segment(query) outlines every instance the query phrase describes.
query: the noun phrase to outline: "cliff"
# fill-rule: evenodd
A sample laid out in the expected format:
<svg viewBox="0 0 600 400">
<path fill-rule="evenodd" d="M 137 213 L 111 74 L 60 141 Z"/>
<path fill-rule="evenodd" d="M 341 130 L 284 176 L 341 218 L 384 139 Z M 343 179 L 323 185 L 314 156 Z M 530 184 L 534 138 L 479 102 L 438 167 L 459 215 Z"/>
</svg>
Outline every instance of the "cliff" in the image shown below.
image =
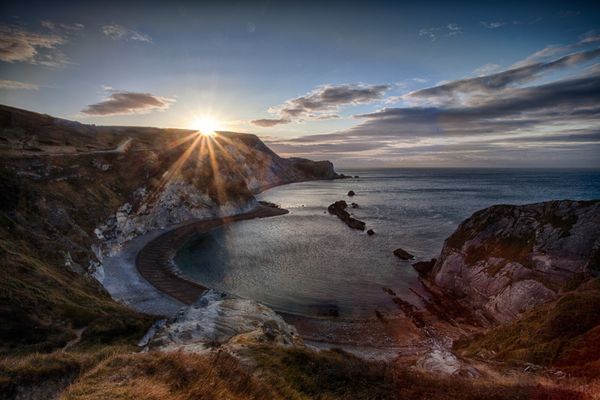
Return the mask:
<svg viewBox="0 0 600 400">
<path fill-rule="evenodd" d="M 484 360 L 525 363 L 557 368 L 572 375 L 592 377 L 600 377 L 600 279 L 593 279 L 578 286 L 573 290 L 560 295 L 558 299 L 534 307 L 515 320 L 498 326 L 485 333 L 468 338 L 463 338 L 454 345 L 459 354 Z"/>
<path fill-rule="evenodd" d="M 496 322 L 507 322 L 536 305 L 556 299 L 562 293 L 571 289 L 600 270 L 600 201 L 575 201 L 563 200 L 517 206 L 503 205 L 494 206 L 477 212 L 463 222 L 445 242 L 443 249 L 431 273 L 432 282 L 458 298 L 489 320 Z"/>
<path fill-rule="evenodd" d="M 223 131 L 212 139 L 187 130 L 86 125 L 0 105 L 0 257 L 2 261 L 0 284 L 1 352 L 22 351 L 50 351 L 64 346 L 81 332 L 82 342 L 111 341 L 139 337 L 152 321 L 116 303 L 91 277 L 100 267 L 104 254 L 118 251 L 122 243 L 148 231 L 173 225 L 190 219 L 230 215 L 252 208 L 255 204 L 254 194 L 264 188 L 290 182 L 338 177 L 331 163 L 279 157 L 253 135 Z"/>
</svg>

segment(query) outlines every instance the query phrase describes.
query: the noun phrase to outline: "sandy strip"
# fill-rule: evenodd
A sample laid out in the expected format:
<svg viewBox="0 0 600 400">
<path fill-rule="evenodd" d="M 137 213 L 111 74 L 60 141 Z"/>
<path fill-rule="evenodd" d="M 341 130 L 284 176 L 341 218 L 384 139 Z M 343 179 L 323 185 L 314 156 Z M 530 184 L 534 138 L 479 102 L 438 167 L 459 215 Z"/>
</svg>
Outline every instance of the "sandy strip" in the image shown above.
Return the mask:
<svg viewBox="0 0 600 400">
<path fill-rule="evenodd" d="M 172 269 L 171 259 L 182 244 L 190 235 L 204 233 L 228 223 L 241 220 L 274 216 L 289 213 L 283 209 L 259 205 L 249 212 L 229 217 L 195 221 L 189 221 L 173 228 L 154 231 L 136 238 L 126 243 L 118 254 L 112 257 L 106 257 L 103 261 L 104 272 L 99 280 L 113 298 L 138 311 L 153 315 L 171 316 L 184 306 L 190 304 L 207 289 L 202 286 L 177 276 Z"/>
</svg>

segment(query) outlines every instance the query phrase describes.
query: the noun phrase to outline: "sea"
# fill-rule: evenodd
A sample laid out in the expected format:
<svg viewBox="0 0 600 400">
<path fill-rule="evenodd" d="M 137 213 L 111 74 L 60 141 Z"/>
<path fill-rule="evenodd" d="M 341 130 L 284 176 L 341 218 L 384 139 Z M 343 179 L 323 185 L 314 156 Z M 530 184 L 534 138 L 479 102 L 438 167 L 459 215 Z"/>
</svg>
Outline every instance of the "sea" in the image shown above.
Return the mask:
<svg viewBox="0 0 600 400">
<path fill-rule="evenodd" d="M 445 240 L 461 222 L 478 210 L 497 204 L 522 204 L 563 199 L 587 200 L 600 198 L 600 170 L 582 169 L 447 169 L 382 169 L 337 171 L 357 178 L 328 181 L 314 181 L 290 184 L 273 188 L 258 195 L 258 199 L 275 203 L 290 211 L 288 215 L 236 222 L 195 237 L 189 238 L 176 255 L 175 262 L 185 276 L 208 287 L 260 302 L 280 312 L 318 318 L 334 315 L 338 318 L 357 319 L 372 317 L 374 310 L 387 311 L 395 308 L 384 288 L 391 289 L 407 301 L 419 303 L 415 290 L 420 284 L 411 263 L 438 257 Z M 350 210 L 354 217 L 366 222 L 367 228 L 375 231 L 374 235 L 348 228 L 342 221 L 327 212 L 327 206 L 340 199 L 359 204 L 359 208 Z M 393 250 L 400 247 L 415 255 L 415 261 L 402 261 L 393 255 Z M 357 194 L 353 198 L 346 195 L 351 189 Z"/>
</svg>

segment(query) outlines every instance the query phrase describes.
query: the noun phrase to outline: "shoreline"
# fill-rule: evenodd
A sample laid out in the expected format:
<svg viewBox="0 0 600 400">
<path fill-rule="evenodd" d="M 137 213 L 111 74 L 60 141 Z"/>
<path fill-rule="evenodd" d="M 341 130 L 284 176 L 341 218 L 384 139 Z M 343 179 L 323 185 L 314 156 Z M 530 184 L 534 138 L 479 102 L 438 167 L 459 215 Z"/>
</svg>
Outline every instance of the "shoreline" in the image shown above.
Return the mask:
<svg viewBox="0 0 600 400">
<path fill-rule="evenodd" d="M 140 253 L 149 251 L 151 244 L 159 244 L 166 239 L 172 238 L 175 233 L 180 239 L 195 232 L 201 233 L 234 221 L 246 219 L 266 217 L 287 214 L 287 210 L 262 205 L 258 204 L 255 208 L 247 212 L 232 216 L 215 218 L 207 220 L 193 220 L 163 229 L 153 231 L 135 238 L 124 244 L 120 252 L 113 256 L 105 258 L 102 263 L 103 267 L 101 272 L 95 276 L 102 286 L 114 299 L 135 310 L 146 314 L 161 317 L 170 317 L 187 305 L 189 300 L 183 301 L 170 295 L 169 288 L 165 291 L 161 285 L 157 287 L 140 272 L 137 266 Z M 149 264 L 150 272 L 155 266 L 165 271 L 158 273 L 170 275 L 161 283 L 186 281 L 187 285 L 194 286 L 199 298 L 206 288 L 178 276 L 171 266 L 171 258 L 180 245 L 180 241 L 176 247 L 157 255 L 157 262 L 161 265 Z"/>
<path fill-rule="evenodd" d="M 173 257 L 183 241 L 193 235 L 202 234 L 232 222 L 257 218 L 265 218 L 287 214 L 289 210 L 258 204 L 255 208 L 248 212 L 226 217 L 192 222 L 164 232 L 144 245 L 137 253 L 135 260 L 135 266 L 138 273 L 157 290 L 185 305 L 192 305 L 209 288 L 182 277 L 175 273 L 171 264 Z"/>
<path fill-rule="evenodd" d="M 170 317 L 187 304 L 162 291 L 147 280 L 138 270 L 137 263 L 139 253 L 157 238 L 170 232 L 194 225 L 200 226 L 209 222 L 215 225 L 210 230 L 227 223 L 245 219 L 260 218 L 286 214 L 290 211 L 280 208 L 264 206 L 257 201 L 257 206 L 248 212 L 225 217 L 219 217 L 206 220 L 189 220 L 161 229 L 151 231 L 126 242 L 118 253 L 109 257 L 105 257 L 102 262 L 102 271 L 94 275 L 96 279 L 110 295 L 114 299 L 139 312 L 160 317 Z M 293 183 L 297 183 L 318 180 L 335 180 L 339 177 L 320 179 L 308 179 L 291 182 L 269 184 L 253 190 L 253 194 L 261 193 L 272 188 Z M 167 268 L 169 273 L 183 280 L 174 271 L 169 258 Z M 266 207 L 267 211 L 256 212 L 262 208 Z"/>
</svg>

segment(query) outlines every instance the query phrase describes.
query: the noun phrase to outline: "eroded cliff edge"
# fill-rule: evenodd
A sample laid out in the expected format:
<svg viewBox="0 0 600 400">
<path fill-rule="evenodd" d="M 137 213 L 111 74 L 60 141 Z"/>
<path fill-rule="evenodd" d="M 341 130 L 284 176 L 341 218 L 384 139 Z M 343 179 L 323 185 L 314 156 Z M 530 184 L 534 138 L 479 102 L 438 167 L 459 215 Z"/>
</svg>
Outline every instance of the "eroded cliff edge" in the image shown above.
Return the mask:
<svg viewBox="0 0 600 400">
<path fill-rule="evenodd" d="M 463 222 L 445 242 L 441 253 L 430 275 L 431 281 L 472 308 L 476 312 L 491 322 L 504 322 L 511 321 L 532 307 L 555 299 L 600 271 L 600 201 L 579 201 L 563 200 L 517 206 L 507 205 L 497 205 L 479 211 Z"/>
</svg>

